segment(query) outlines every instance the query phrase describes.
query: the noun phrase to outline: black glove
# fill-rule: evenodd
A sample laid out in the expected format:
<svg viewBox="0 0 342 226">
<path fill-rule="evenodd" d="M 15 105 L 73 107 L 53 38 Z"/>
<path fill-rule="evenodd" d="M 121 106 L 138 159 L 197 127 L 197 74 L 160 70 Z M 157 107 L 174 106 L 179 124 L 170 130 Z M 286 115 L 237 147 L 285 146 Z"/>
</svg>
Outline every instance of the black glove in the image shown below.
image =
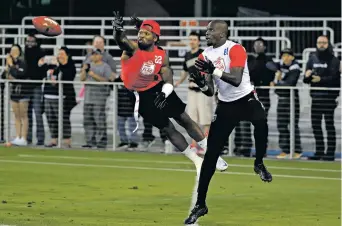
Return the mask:
<svg viewBox="0 0 342 226">
<path fill-rule="evenodd" d="M 136 29 L 139 30 L 141 25 L 142 25 L 143 22 L 144 21 L 135 16 L 135 13 L 134 15 L 129 18 L 131 18 L 131 22 L 134 24 Z"/>
<path fill-rule="evenodd" d="M 204 75 L 202 75 L 200 71 L 196 70 L 195 71 L 190 73 L 190 76 L 189 81 L 191 81 L 197 84 L 199 88 L 203 88 L 206 84 L 206 80 Z"/>
<path fill-rule="evenodd" d="M 201 72 L 203 72 L 208 74 L 212 74 L 215 69 L 214 65 L 213 64 L 211 61 L 208 61 L 208 62 L 201 59 L 197 59 L 195 63 L 195 67 Z"/>
<path fill-rule="evenodd" d="M 123 22 L 123 18 L 124 17 L 120 16 L 119 11 L 116 12 L 114 11 L 113 10 L 114 18 L 112 21 L 112 25 L 114 30 L 117 31 L 124 31 L 123 26 L 124 20 Z"/>
<path fill-rule="evenodd" d="M 166 105 L 167 104 L 166 101 L 165 93 L 161 92 L 157 95 L 157 96 L 154 101 L 155 106 L 159 109 L 163 109 Z"/>
</svg>

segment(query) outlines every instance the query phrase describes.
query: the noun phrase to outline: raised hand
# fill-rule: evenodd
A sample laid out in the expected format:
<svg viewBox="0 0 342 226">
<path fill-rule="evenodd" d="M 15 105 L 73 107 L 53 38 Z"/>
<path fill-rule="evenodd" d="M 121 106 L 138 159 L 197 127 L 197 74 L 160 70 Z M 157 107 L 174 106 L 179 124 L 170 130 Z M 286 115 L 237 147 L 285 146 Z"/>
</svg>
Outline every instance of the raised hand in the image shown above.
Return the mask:
<svg viewBox="0 0 342 226">
<path fill-rule="evenodd" d="M 142 20 L 137 17 L 136 16 L 135 14 L 130 17 L 131 18 L 131 22 L 134 24 L 136 29 L 139 30 L 141 25 L 143 22 Z"/>
<path fill-rule="evenodd" d="M 114 19 L 112 21 L 112 25 L 114 30 L 117 31 L 124 31 L 123 26 L 124 20 L 123 22 L 123 18 L 124 17 L 120 16 L 119 11 L 113 11 Z"/>
</svg>

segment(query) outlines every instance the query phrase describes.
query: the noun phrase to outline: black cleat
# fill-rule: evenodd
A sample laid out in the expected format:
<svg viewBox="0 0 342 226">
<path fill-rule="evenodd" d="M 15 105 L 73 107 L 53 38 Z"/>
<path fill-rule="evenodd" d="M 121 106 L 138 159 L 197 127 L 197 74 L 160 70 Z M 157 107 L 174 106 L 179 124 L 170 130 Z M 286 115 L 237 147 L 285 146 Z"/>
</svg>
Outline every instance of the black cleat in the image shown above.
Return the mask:
<svg viewBox="0 0 342 226">
<path fill-rule="evenodd" d="M 268 171 L 263 163 L 259 163 L 261 164 L 255 164 L 254 166 L 254 170 L 257 175 L 258 173 L 262 181 L 267 182 L 271 182 L 272 180 L 272 176 L 270 172 Z"/>
<path fill-rule="evenodd" d="M 198 205 L 196 205 L 192 210 L 189 216 L 184 222 L 184 224 L 189 225 L 196 223 L 199 217 L 203 216 L 208 213 L 208 209 L 206 205 L 202 206 Z"/>
</svg>

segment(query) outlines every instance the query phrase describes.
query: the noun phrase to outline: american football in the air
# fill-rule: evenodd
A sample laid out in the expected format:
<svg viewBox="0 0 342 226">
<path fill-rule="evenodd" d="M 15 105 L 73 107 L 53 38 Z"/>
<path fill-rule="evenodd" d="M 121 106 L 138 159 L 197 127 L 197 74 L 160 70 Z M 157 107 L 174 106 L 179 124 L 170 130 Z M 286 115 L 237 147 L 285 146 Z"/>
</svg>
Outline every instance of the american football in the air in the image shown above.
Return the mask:
<svg viewBox="0 0 342 226">
<path fill-rule="evenodd" d="M 46 36 L 51 36 L 49 37 L 57 36 L 63 33 L 60 25 L 53 19 L 49 17 L 45 16 L 37 16 L 39 17 L 34 17 L 32 20 L 32 22 L 36 30 L 40 33 Z"/>
</svg>

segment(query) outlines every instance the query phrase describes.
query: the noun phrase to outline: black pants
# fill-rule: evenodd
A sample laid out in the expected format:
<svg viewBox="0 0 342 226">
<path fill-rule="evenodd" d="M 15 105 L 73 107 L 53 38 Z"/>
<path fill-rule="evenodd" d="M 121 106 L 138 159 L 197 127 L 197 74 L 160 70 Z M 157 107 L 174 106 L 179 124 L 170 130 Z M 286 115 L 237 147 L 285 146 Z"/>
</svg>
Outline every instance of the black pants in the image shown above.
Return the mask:
<svg viewBox="0 0 342 226">
<path fill-rule="evenodd" d="M 185 110 L 186 106 L 174 91 L 169 95 L 166 101 L 167 105 L 163 109 L 159 109 L 155 106 L 154 101 L 158 94 L 161 92 L 164 82 L 160 82 L 160 83 L 153 87 L 145 91 L 139 92 L 140 102 L 139 110 L 139 114 L 143 117 L 144 121 L 148 122 L 159 129 L 163 129 L 169 125 L 169 118 L 173 118 L 177 117 L 182 114 Z"/>
<path fill-rule="evenodd" d="M 144 131 L 142 137 L 143 137 L 143 141 L 153 141 L 155 138 L 152 133 L 153 128 L 152 124 L 147 122 L 145 120 L 143 121 L 144 127 Z M 160 129 L 159 132 L 160 133 L 160 137 L 163 143 L 164 143 L 167 139 L 166 135 L 164 131 Z"/>
<path fill-rule="evenodd" d="M 101 101 L 97 103 L 84 103 L 83 122 L 85 132 L 86 144 L 92 146 L 96 146 L 100 148 L 105 148 L 107 145 L 107 124 L 106 107 L 106 103 L 105 101 Z"/>
<path fill-rule="evenodd" d="M 219 101 L 214 117 L 209 130 L 207 151 L 205 155 L 201 170 L 198 191 L 198 204 L 205 203 L 206 195 L 210 181 L 215 171 L 217 160 L 230 134 L 236 125 L 241 121 L 248 121 L 252 123 L 254 127 L 254 134 L 256 150 L 256 163 L 261 163 L 264 155 L 266 152 L 268 128 L 265 111 L 261 103 L 256 98 L 252 93 L 234 102 L 225 102 Z"/>
<path fill-rule="evenodd" d="M 311 116 L 311 122 L 315 140 L 316 145 L 316 156 L 323 156 L 325 149 L 324 138 L 322 130 L 322 125 L 321 127 L 323 116 L 324 116 L 327 134 L 327 151 L 326 156 L 334 156 L 336 147 L 336 132 L 334 124 L 334 112 L 337 106 L 336 98 L 332 98 L 328 96 L 327 97 L 322 96 L 322 97 L 312 97 Z"/>
<path fill-rule="evenodd" d="M 52 139 L 57 139 L 58 137 L 58 106 L 59 100 L 57 99 L 45 99 L 45 111 L 48 123 L 51 136 Z M 71 111 L 69 110 L 64 109 L 63 112 L 63 139 L 70 139 L 71 137 L 71 128 L 70 115 Z"/>
<path fill-rule="evenodd" d="M 256 91 L 258 95 L 259 101 L 263 104 L 265 111 L 266 115 L 266 119 L 267 118 L 271 103 L 270 102 L 270 97 L 269 90 L 267 89 L 258 89 L 257 87 Z"/>
<path fill-rule="evenodd" d="M 277 126 L 279 133 L 279 146 L 282 151 L 288 154 L 290 153 L 290 133 L 289 129 L 290 125 L 290 98 L 288 97 L 279 97 L 278 101 L 277 110 Z M 301 153 L 301 140 L 299 126 L 298 126 L 300 115 L 300 107 L 299 98 L 300 97 L 296 96 L 294 101 L 295 101 L 294 107 L 295 107 L 295 115 L 294 121 L 295 129 L 294 134 L 295 132 L 295 152 L 297 153 Z"/>
<path fill-rule="evenodd" d="M 235 127 L 235 136 L 234 140 L 235 148 L 236 153 L 242 154 L 246 156 L 249 156 L 251 151 L 252 145 L 252 137 L 251 126 L 250 122 L 242 121 Z M 256 89 L 258 96 L 259 101 L 263 104 L 265 111 L 266 117 L 267 119 L 269 108 L 270 110 L 270 103 L 269 90 L 260 89 Z"/>
</svg>

